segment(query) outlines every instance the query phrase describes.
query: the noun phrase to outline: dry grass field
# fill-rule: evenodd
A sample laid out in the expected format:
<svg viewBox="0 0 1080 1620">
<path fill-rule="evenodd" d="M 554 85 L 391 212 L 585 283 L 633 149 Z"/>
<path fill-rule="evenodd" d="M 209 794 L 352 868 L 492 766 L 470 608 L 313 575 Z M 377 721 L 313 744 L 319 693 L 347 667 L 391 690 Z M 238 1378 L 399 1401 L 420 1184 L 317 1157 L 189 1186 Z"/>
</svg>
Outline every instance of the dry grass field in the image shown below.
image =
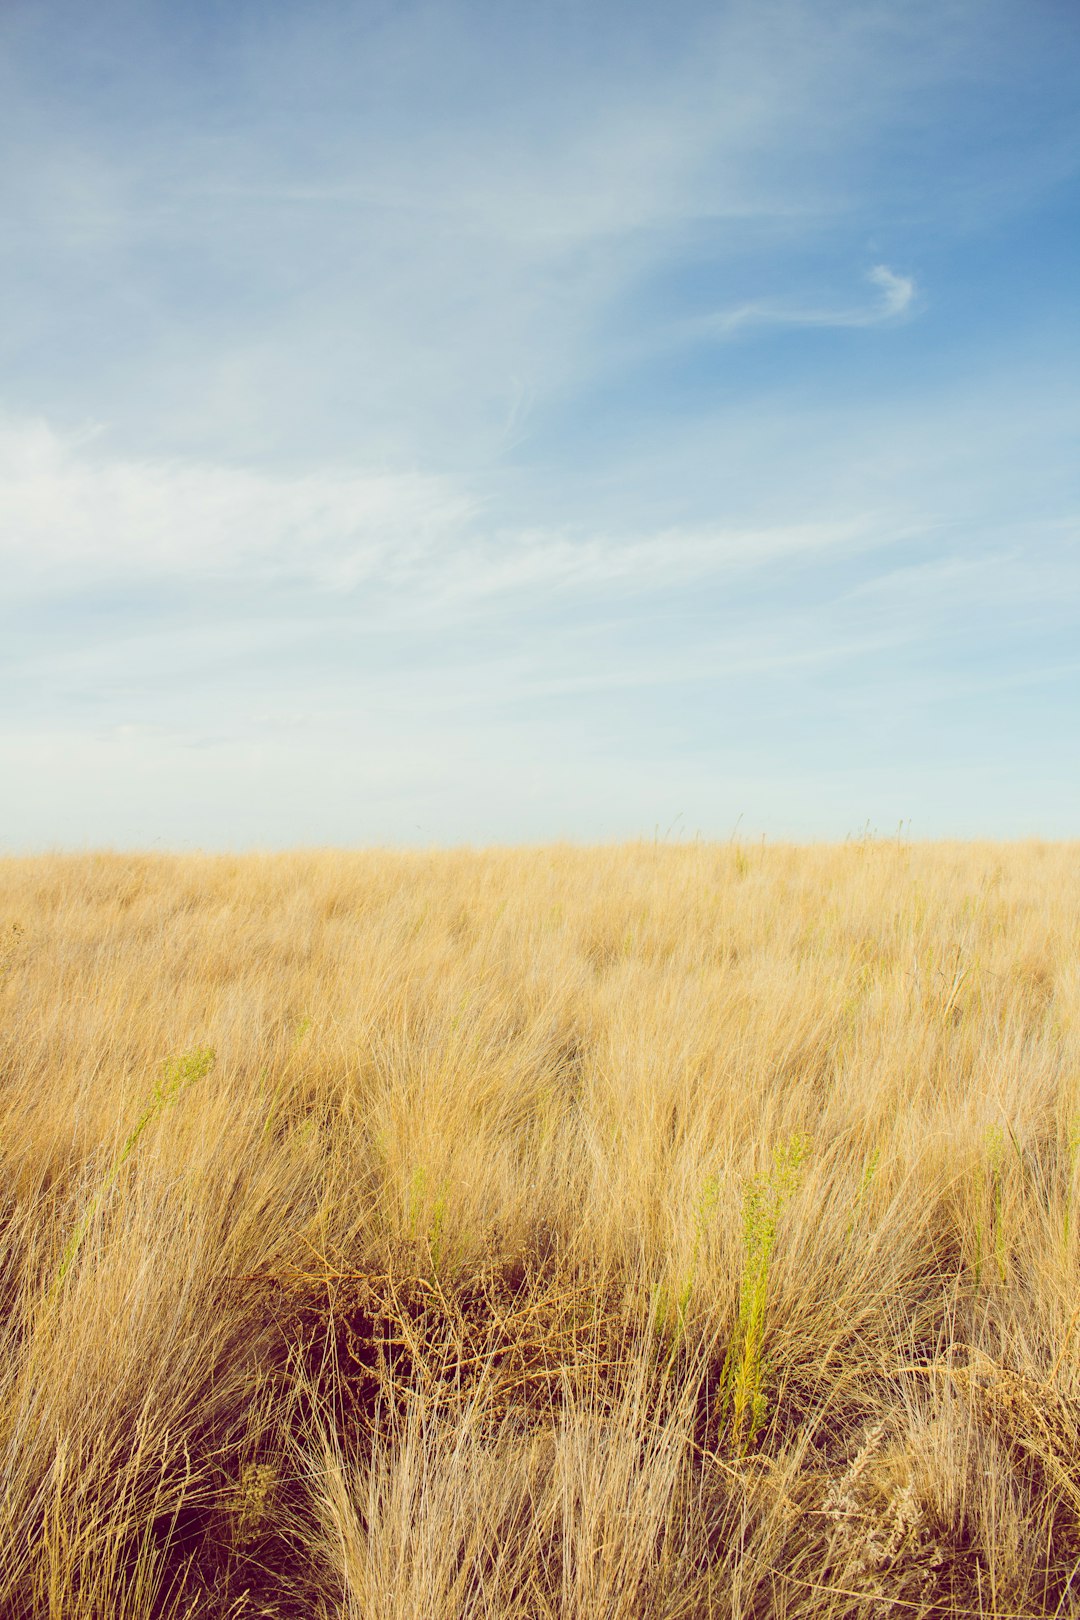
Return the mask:
<svg viewBox="0 0 1080 1620">
<path fill-rule="evenodd" d="M 1080 847 L 909 844 L 869 840 L 832 848 L 669 845 L 430 854 L 318 853 L 246 858 L 57 856 L 0 862 L 0 1613 L 4 1620 L 302 1616 L 365 1620 L 686 1620 L 695 1616 L 1069 1616 L 1080 1599 Z"/>
</svg>

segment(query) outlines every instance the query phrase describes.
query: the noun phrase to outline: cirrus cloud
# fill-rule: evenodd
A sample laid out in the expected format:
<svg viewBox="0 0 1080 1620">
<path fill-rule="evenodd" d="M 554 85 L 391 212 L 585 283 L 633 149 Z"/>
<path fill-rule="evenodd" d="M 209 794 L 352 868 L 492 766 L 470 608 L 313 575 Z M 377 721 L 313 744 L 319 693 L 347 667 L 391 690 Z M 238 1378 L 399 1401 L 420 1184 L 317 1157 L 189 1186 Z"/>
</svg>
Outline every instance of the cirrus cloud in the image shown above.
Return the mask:
<svg viewBox="0 0 1080 1620">
<path fill-rule="evenodd" d="M 867 273 L 866 280 L 877 289 L 878 296 L 872 303 L 840 305 L 833 307 L 797 302 L 748 302 L 710 318 L 708 326 L 717 336 L 730 336 L 747 327 L 760 326 L 835 328 L 865 328 L 896 320 L 912 310 L 918 291 L 914 277 L 900 274 L 883 264 L 878 264 Z"/>
</svg>

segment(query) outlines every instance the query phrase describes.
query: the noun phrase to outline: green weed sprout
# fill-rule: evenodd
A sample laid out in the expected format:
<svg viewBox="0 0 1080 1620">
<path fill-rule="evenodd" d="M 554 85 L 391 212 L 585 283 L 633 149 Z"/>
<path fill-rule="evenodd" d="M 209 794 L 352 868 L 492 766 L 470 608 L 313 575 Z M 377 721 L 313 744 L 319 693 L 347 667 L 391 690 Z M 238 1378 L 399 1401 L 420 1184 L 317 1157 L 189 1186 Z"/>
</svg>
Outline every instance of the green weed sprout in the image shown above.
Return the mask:
<svg viewBox="0 0 1080 1620">
<path fill-rule="evenodd" d="M 728 1437 L 733 1450 L 744 1456 L 761 1426 L 767 1410 L 765 1387 L 767 1370 L 764 1349 L 769 1272 L 781 1211 L 800 1183 L 802 1167 L 810 1150 L 810 1139 L 803 1133 L 796 1133 L 774 1151 L 772 1170 L 766 1175 L 753 1178 L 745 1187 L 743 1210 L 743 1254 L 737 1326 L 725 1359 L 720 1382 L 721 1426 L 729 1422 Z"/>
<path fill-rule="evenodd" d="M 685 1334 L 687 1321 L 701 1253 L 710 1220 L 718 1203 L 720 1187 L 719 1177 L 713 1176 L 706 1181 L 695 1205 L 695 1237 L 689 1266 L 673 1300 L 666 1285 L 659 1285 L 654 1295 L 654 1329 L 658 1336 L 665 1338 L 670 1334 L 672 1340 L 668 1364 L 669 1370 Z"/>
<path fill-rule="evenodd" d="M 208 1047 L 198 1049 L 188 1054 L 167 1059 L 164 1065 L 161 1078 L 117 1154 L 66 1245 L 50 1290 L 49 1299 L 54 1298 L 61 1288 L 76 1259 L 87 1232 L 116 1183 L 125 1164 L 132 1155 L 143 1133 L 158 1116 L 210 1070 L 216 1057 L 214 1051 Z"/>
<path fill-rule="evenodd" d="M 278 1072 L 272 1091 L 268 1091 L 266 1086 L 267 1070 L 261 1073 L 259 1079 L 260 1094 L 266 1098 L 266 1118 L 262 1133 L 265 1140 L 273 1135 L 290 1080 L 301 1057 L 306 1039 L 313 1027 L 313 1019 L 306 1014 L 298 1019 L 292 1034 L 288 1056 Z"/>
<path fill-rule="evenodd" d="M 993 1248 L 1001 1283 L 1005 1284 L 1007 1280 L 1007 1269 L 1003 1214 L 1003 1185 L 1004 1133 L 999 1126 L 991 1126 L 987 1133 L 987 1149 L 991 1175 Z"/>
<path fill-rule="evenodd" d="M 857 1219 L 878 1171 L 880 1156 L 880 1146 L 875 1146 L 865 1162 L 856 1192 L 848 1225 L 846 1237 L 849 1245 L 853 1236 Z"/>
<path fill-rule="evenodd" d="M 447 1184 L 444 1178 L 437 1186 L 432 1202 L 425 1236 L 433 1270 L 437 1272 L 441 1261 L 445 1256 L 445 1233 L 448 1210 Z M 428 1173 L 424 1165 L 417 1165 L 413 1172 L 407 1200 L 407 1215 L 410 1240 L 415 1243 L 419 1241 L 424 1218 L 427 1213 L 429 1181 Z"/>
</svg>

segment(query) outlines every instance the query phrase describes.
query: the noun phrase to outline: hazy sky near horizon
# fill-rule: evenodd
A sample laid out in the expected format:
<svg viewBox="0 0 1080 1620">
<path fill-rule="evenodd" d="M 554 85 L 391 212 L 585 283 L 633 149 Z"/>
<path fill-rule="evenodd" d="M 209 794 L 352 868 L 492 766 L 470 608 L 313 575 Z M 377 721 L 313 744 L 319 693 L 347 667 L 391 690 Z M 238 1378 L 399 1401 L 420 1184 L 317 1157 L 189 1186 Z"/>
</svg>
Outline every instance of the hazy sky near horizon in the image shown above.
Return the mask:
<svg viewBox="0 0 1080 1620">
<path fill-rule="evenodd" d="M 5 0 L 0 33 L 0 847 L 508 842 L 660 833 L 822 838 L 904 823 L 915 836 L 1080 836 L 1080 8 L 1067 0 L 749 0 L 738 3 L 326 3 Z"/>
</svg>

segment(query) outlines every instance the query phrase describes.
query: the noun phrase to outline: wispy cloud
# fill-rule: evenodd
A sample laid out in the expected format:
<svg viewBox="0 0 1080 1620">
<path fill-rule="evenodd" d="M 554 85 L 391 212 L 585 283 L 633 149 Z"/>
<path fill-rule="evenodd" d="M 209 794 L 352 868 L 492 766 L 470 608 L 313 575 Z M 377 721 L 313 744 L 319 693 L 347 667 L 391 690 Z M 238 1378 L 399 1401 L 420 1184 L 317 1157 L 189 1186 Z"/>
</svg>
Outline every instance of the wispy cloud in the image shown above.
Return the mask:
<svg viewBox="0 0 1080 1620">
<path fill-rule="evenodd" d="M 795 302 L 767 301 L 745 303 L 709 318 L 705 325 L 716 335 L 730 336 L 747 327 L 762 326 L 829 328 L 866 328 L 897 320 L 911 310 L 918 294 L 914 277 L 901 275 L 882 263 L 868 271 L 866 280 L 877 289 L 878 296 L 872 302 L 848 305 L 822 306 Z"/>
<path fill-rule="evenodd" d="M 147 459 L 110 453 L 104 433 L 62 435 L 40 420 L 0 429 L 0 554 L 7 568 L 9 586 L 64 587 L 178 577 L 207 583 L 236 576 L 251 585 L 303 581 L 318 588 L 351 589 L 372 576 L 393 574 L 453 539 L 476 513 L 478 503 L 461 494 L 448 479 L 411 471 L 333 467 L 299 475 L 181 459 Z"/>
<path fill-rule="evenodd" d="M 878 311 L 868 313 L 867 319 L 885 319 L 903 314 L 908 310 L 916 295 L 916 286 L 913 278 L 900 275 L 884 265 L 877 265 L 869 272 L 868 280 L 880 289 L 882 296 L 881 306 Z"/>
<path fill-rule="evenodd" d="M 0 560 L 6 568 L 9 594 L 30 590 L 39 595 L 75 587 L 175 581 L 210 587 L 228 580 L 247 588 L 362 594 L 366 590 L 397 592 L 412 606 L 443 602 L 448 611 L 519 597 L 536 606 L 541 597 L 649 592 L 834 553 L 857 552 L 897 538 L 897 531 L 872 514 L 801 523 L 667 525 L 644 533 L 638 524 L 598 530 L 581 525 L 515 526 L 494 522 L 477 496 L 450 480 L 416 472 L 332 467 L 297 475 L 192 461 L 138 459 L 110 453 L 106 435 L 91 431 L 63 436 L 41 420 L 0 430 Z"/>
</svg>

